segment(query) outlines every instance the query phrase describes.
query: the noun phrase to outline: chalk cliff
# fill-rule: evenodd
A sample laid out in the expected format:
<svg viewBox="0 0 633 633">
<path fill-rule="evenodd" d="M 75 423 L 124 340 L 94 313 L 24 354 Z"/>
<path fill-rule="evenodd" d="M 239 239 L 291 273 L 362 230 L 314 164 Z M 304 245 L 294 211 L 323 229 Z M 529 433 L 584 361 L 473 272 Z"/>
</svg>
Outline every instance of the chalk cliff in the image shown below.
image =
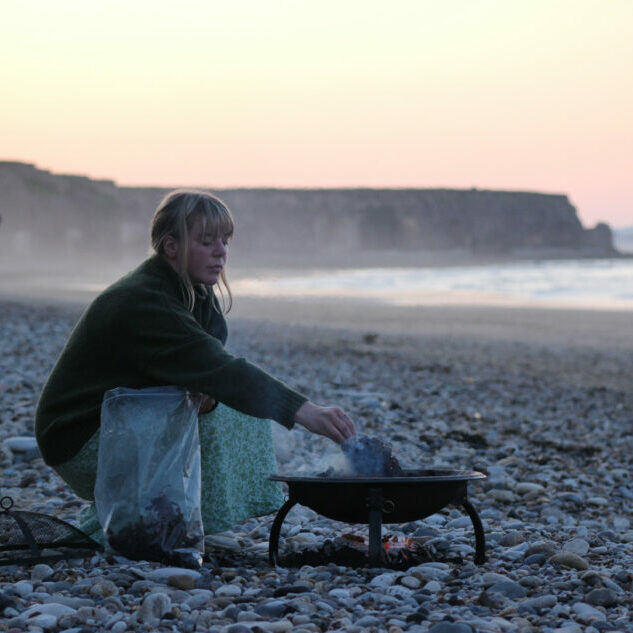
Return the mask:
<svg viewBox="0 0 633 633">
<path fill-rule="evenodd" d="M 283 253 L 288 258 L 318 259 L 325 256 L 350 260 L 351 254 L 398 253 L 408 256 L 423 252 L 461 252 L 483 257 L 606 256 L 616 254 L 610 228 L 602 223 L 591 230 L 584 228 L 567 196 L 526 192 L 442 189 L 227 189 L 214 191 L 233 209 L 239 233 L 231 249 L 250 261 L 276 261 L 275 254 Z M 93 180 L 82 176 L 53 174 L 29 164 L 13 162 L 0 162 L 0 249 L 3 254 L 31 254 L 90 253 L 97 257 L 126 252 L 146 253 L 148 245 L 148 228 L 153 210 L 167 189 L 119 187 L 113 181 Z"/>
</svg>

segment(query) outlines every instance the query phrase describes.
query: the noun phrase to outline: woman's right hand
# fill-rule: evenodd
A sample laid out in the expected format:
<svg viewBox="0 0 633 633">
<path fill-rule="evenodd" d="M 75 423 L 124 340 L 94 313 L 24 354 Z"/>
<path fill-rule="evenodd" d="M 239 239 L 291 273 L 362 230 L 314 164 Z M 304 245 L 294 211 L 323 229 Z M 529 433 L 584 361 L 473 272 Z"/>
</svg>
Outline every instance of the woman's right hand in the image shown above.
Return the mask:
<svg viewBox="0 0 633 633">
<path fill-rule="evenodd" d="M 310 432 L 322 435 L 331 439 L 339 444 L 352 437 L 357 433 L 353 422 L 343 411 L 340 407 L 334 406 L 330 406 L 326 407 L 317 405 L 307 400 L 298 410 L 294 419 L 296 423 L 300 424 Z"/>
</svg>

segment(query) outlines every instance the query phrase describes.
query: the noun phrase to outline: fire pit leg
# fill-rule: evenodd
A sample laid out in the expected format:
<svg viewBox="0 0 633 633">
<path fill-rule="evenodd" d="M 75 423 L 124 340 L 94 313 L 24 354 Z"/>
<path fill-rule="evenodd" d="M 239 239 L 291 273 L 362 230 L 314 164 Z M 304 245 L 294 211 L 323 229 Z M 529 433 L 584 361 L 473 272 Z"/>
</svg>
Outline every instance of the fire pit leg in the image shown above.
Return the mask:
<svg viewBox="0 0 633 633">
<path fill-rule="evenodd" d="M 382 511 L 383 500 L 382 489 L 378 488 L 372 488 L 369 490 L 368 501 L 369 515 L 368 519 L 369 527 L 368 560 L 368 564 L 372 567 L 376 567 L 380 566 L 381 560 L 381 543 Z"/>
<path fill-rule="evenodd" d="M 486 562 L 485 547 L 485 535 L 481 521 L 474 507 L 467 498 L 464 498 L 461 503 L 472 521 L 475 533 L 476 547 L 474 562 L 478 565 L 482 564 Z"/>
<path fill-rule="evenodd" d="M 291 499 L 288 499 L 279 510 L 272 525 L 269 540 L 269 563 L 271 566 L 275 566 L 279 565 L 279 558 L 278 547 L 281 527 L 289 511 L 297 502 Z"/>
</svg>

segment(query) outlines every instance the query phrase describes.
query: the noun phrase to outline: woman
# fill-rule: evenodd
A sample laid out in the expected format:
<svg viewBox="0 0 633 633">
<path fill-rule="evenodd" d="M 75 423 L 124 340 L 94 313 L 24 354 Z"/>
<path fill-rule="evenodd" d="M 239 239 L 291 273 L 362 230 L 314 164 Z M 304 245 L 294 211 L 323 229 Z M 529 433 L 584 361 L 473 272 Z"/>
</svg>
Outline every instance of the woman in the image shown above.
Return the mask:
<svg viewBox="0 0 633 633">
<path fill-rule="evenodd" d="M 42 392 L 36 414 L 35 432 L 44 460 L 55 469 L 80 497 L 94 499 L 101 402 L 106 391 L 119 386 L 138 389 L 159 385 L 176 385 L 205 395 L 199 419 L 202 469 L 202 514 L 206 533 L 221 531 L 246 518 L 270 512 L 280 506 L 280 488 L 265 478 L 275 468 L 269 424 L 260 419 L 272 419 L 290 429 L 296 423 L 340 443 L 355 434 L 353 423 L 340 408 L 319 406 L 246 360 L 231 355 L 223 348 L 227 335 L 226 323 L 214 288 L 218 287 L 229 308 L 231 297 L 224 271 L 228 247 L 234 227 L 230 211 L 220 199 L 202 191 L 180 190 L 168 194 L 156 209 L 150 234 L 155 254 L 106 290 L 94 300 L 76 325 Z"/>
</svg>

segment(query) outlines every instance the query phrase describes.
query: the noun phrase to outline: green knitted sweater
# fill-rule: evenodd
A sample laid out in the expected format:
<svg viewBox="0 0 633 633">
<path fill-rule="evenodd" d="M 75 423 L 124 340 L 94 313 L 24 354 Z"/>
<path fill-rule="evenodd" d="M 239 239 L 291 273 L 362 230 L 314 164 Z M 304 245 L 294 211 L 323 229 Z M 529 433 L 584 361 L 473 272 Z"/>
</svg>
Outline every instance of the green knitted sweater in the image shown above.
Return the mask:
<svg viewBox="0 0 633 633">
<path fill-rule="evenodd" d="M 99 427 L 101 403 L 105 392 L 118 386 L 138 389 L 158 385 L 175 385 L 206 394 L 234 409 L 255 417 L 272 419 L 291 429 L 295 414 L 306 398 L 245 359 L 232 356 L 224 348 L 227 330 L 224 318 L 217 308 L 217 300 L 212 292 L 197 298 L 193 313 L 186 308 L 178 276 L 168 263 L 157 256 L 153 256 L 107 289 L 96 298 L 79 320 L 44 387 L 36 411 L 35 432 L 44 460 L 52 466 L 65 462 L 75 455 Z"/>
</svg>

